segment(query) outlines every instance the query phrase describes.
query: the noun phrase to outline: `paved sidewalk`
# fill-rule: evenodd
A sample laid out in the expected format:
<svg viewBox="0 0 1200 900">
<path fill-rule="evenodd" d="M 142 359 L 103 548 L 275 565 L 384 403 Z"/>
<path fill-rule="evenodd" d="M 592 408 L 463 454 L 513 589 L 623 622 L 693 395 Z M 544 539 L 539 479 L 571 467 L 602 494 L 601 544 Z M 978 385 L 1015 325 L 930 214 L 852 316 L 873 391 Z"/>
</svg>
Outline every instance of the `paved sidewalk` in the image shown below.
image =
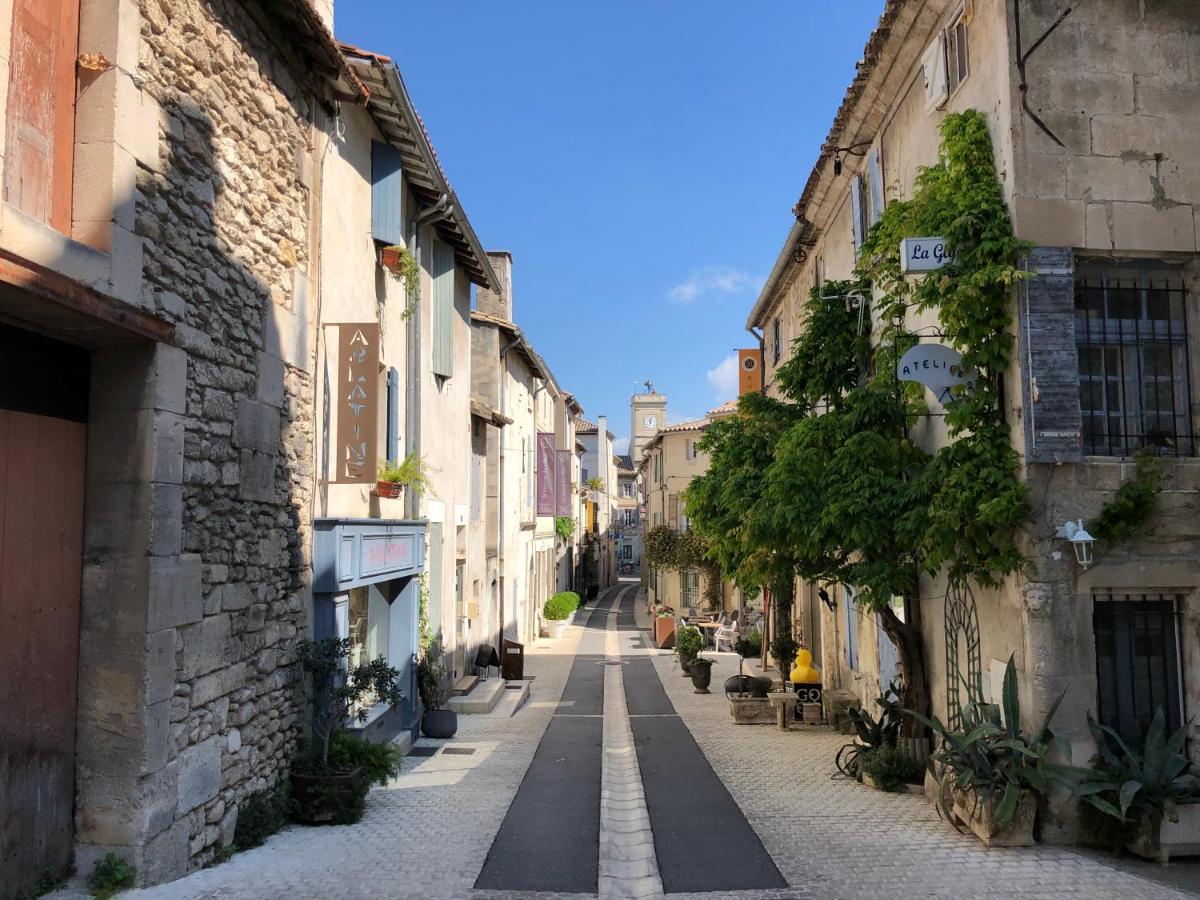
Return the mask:
<svg viewBox="0 0 1200 900">
<path fill-rule="evenodd" d="M 200 900 L 234 898 L 305 900 L 309 898 L 460 898 L 473 896 L 472 885 L 560 697 L 583 629 L 573 625 L 562 640 L 539 640 L 526 649 L 525 674 L 534 676 L 529 701 L 511 718 L 495 715 L 460 715 L 458 734 L 450 741 L 419 740 L 418 745 L 473 749 L 470 755 L 447 755 L 443 750 L 431 758 L 405 757 L 402 774 L 386 787 L 376 787 L 369 793 L 366 816 L 356 825 L 312 828 L 292 826 L 269 839 L 263 847 L 239 853 L 227 862 L 155 888 L 120 894 L 132 900 Z"/>
<path fill-rule="evenodd" d="M 695 694 L 689 679 L 682 678 L 672 653 L 650 651 L 670 699 L 794 891 L 804 891 L 793 895 L 852 900 L 856 898 L 995 897 L 1192 898 L 1197 896 L 1118 869 L 1103 857 L 1051 846 L 1017 849 L 986 848 L 975 837 L 957 833 L 924 798 L 879 792 L 843 779 L 832 779 L 834 753 L 850 739 L 827 728 L 798 727 L 783 733 L 772 725 L 733 725 L 720 685 L 739 667 L 735 653 L 705 654 L 718 660 L 713 668 L 712 695 Z M 649 627 L 642 599 L 638 599 L 638 625 Z"/>
</svg>

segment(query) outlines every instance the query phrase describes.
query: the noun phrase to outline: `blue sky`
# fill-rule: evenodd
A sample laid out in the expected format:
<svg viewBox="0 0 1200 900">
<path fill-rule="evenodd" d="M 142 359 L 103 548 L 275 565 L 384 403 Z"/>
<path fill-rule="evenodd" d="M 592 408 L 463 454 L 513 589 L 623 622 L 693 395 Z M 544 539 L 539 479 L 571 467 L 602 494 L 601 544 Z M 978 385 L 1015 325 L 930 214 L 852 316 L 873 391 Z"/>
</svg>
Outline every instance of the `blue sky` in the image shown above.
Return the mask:
<svg viewBox="0 0 1200 900">
<path fill-rule="evenodd" d="M 751 4 L 700 0 L 608 0 L 586 3 L 563 0 L 446 0 L 420 4 L 335 0 L 335 28 L 338 38 L 395 58 L 452 183 L 485 247 L 513 252 L 515 318 L 550 364 L 562 386 L 576 393 L 591 420 L 604 413 L 618 438 L 629 434 L 629 395 L 647 378 L 668 395 L 671 421 L 696 417 L 732 395 L 737 371 L 728 360 L 735 348 L 753 346 L 743 322 L 792 222 L 790 210 L 798 197 L 884 0 L 757 0 Z"/>
</svg>

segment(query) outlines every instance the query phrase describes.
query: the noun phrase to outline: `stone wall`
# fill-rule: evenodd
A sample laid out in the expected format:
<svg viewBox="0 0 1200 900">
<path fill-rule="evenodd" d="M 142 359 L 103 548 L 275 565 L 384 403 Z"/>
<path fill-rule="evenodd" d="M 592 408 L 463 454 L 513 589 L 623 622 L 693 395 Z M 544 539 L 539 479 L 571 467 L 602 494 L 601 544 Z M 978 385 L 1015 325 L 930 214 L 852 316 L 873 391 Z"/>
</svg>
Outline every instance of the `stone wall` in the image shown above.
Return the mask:
<svg viewBox="0 0 1200 900">
<path fill-rule="evenodd" d="M 176 508 L 168 510 L 178 526 L 184 611 L 157 634 L 174 659 L 174 682 L 169 705 L 170 743 L 155 777 L 171 799 L 144 835 L 151 842 L 157 830 L 185 839 L 188 868 L 209 863 L 218 845 L 231 842 L 239 800 L 280 780 L 302 727 L 294 687 L 296 642 L 307 630 L 312 427 L 312 390 L 305 310 L 310 260 L 311 85 L 303 86 L 293 76 L 306 68 L 280 54 L 289 41 L 263 32 L 241 4 L 225 0 L 165 4 L 148 0 L 143 3 L 139 70 L 143 89 L 160 107 L 159 166 L 140 166 L 136 177 L 136 232 L 144 238 L 143 303 L 176 324 L 177 341 L 187 354 L 182 476 Z M 299 327 L 279 327 L 298 318 Z"/>
</svg>

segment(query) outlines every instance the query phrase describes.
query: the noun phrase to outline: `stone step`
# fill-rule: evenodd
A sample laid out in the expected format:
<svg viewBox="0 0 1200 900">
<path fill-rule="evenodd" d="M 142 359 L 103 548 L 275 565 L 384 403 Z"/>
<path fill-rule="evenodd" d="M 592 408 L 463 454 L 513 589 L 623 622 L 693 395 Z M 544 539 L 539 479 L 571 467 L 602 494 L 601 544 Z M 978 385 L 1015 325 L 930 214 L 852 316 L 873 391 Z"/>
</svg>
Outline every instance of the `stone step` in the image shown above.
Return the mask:
<svg viewBox="0 0 1200 900">
<path fill-rule="evenodd" d="M 490 715 L 497 718 L 509 718 L 517 713 L 529 697 L 531 685 L 529 681 L 508 681 L 505 691 Z"/>
<path fill-rule="evenodd" d="M 400 750 L 402 755 L 407 755 L 413 744 L 413 737 L 409 731 L 405 730 L 390 742 L 392 746 Z"/>
<path fill-rule="evenodd" d="M 470 693 L 479 681 L 478 675 L 464 675 L 457 680 L 452 687 L 450 693 L 451 696 L 462 696 Z"/>
<path fill-rule="evenodd" d="M 462 714 L 478 714 L 490 712 L 500 700 L 505 691 L 505 682 L 499 678 L 494 678 L 484 681 L 479 681 L 474 687 L 469 694 L 451 697 L 447 703 L 447 707 Z"/>
</svg>

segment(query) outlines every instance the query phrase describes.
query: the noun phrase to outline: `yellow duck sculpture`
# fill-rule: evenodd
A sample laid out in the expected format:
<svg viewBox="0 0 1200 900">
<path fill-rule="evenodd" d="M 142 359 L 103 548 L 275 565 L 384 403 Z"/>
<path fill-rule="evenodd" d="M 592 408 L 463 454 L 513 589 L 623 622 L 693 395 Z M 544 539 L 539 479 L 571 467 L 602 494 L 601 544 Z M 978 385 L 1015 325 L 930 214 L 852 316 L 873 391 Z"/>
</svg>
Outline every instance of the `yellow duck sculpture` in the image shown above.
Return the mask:
<svg viewBox="0 0 1200 900">
<path fill-rule="evenodd" d="M 812 666 L 812 653 L 808 649 L 800 648 L 796 654 L 793 667 L 789 677 L 790 682 L 794 684 L 816 684 L 821 682 L 820 670 Z"/>
</svg>

